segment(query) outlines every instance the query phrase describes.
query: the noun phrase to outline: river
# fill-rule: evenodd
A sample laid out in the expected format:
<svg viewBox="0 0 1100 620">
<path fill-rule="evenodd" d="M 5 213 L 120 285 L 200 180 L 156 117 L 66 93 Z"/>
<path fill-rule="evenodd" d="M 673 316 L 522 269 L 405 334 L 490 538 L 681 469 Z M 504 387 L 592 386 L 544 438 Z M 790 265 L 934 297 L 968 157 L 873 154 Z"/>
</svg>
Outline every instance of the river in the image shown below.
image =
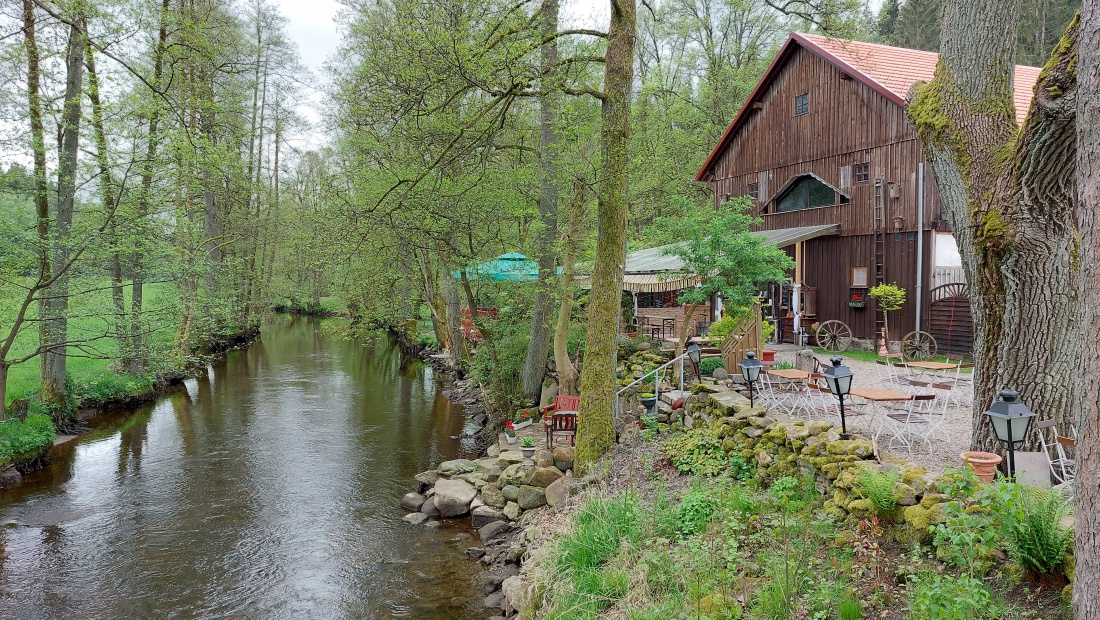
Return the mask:
<svg viewBox="0 0 1100 620">
<path fill-rule="evenodd" d="M 144 408 L 108 419 L 80 439 L 54 448 L 51 466 L 28 477 L 23 486 L 0 494 L 0 619 L 271 618 L 464 620 L 485 617 L 474 604 L 477 570 L 464 551 L 477 543 L 462 523 L 435 528 L 404 525 L 398 502 L 418 472 L 461 453 L 462 412 L 445 400 L 429 366 L 415 360 L 404 364 L 397 348 L 385 342 L 371 347 L 327 335 L 317 319 L 278 317 L 265 325 L 260 340 L 209 368 L 207 377 L 186 381 L 184 388 Z"/>
</svg>

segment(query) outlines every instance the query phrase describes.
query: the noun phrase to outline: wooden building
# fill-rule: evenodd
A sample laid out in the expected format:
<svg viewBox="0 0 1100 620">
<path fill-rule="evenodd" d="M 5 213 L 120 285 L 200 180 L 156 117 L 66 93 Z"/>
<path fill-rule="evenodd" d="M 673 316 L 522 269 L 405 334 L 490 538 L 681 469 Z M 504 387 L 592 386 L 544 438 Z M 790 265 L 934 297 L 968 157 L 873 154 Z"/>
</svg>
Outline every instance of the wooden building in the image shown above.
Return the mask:
<svg viewBox="0 0 1100 620">
<path fill-rule="evenodd" d="M 934 53 L 792 33 L 695 178 L 712 185 L 715 209 L 728 198 L 745 195 L 756 201 L 766 231 L 835 224 L 839 231 L 803 241 L 787 249 L 797 262 L 790 286 L 772 292 L 772 305 L 785 328 L 788 342 L 797 311 L 805 328 L 831 319 L 845 322 L 857 338 L 874 339 L 882 327 L 881 316 L 865 293 L 874 284 L 895 282 L 909 293 L 904 309 L 890 314 L 891 340 L 917 329 L 937 334 L 941 351 L 970 348 L 969 317 L 958 256 L 931 172 L 926 167 L 920 140 L 905 115 L 905 98 L 914 83 L 931 80 L 939 56 Z M 1018 66 L 1015 72 L 1015 101 L 1018 119 L 1023 122 L 1040 69 Z"/>
</svg>

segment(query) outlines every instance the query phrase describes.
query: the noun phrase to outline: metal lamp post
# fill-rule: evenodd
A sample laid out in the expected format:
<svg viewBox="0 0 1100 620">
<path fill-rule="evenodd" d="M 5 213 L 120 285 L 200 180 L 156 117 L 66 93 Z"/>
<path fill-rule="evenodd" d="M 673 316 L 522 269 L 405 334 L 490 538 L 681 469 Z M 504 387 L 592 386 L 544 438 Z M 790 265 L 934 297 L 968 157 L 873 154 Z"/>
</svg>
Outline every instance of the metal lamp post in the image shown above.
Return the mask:
<svg viewBox="0 0 1100 620">
<path fill-rule="evenodd" d="M 834 356 L 831 360 L 832 366 L 824 370 L 823 373 L 832 394 L 839 399 L 839 409 L 842 425 L 841 439 L 846 440 L 851 438 L 847 432 L 846 425 L 844 403 L 845 396 L 849 396 L 853 374 L 851 370 L 846 366 L 842 365 L 842 359 Z"/>
<path fill-rule="evenodd" d="M 750 407 L 754 407 L 754 384 L 759 378 L 763 363 L 756 359 L 756 355 L 754 351 L 748 351 L 745 357 L 738 365 L 741 370 L 743 379 L 749 384 Z"/>
<path fill-rule="evenodd" d="M 993 425 L 997 438 L 1006 445 L 1009 457 L 1007 466 L 1009 479 L 1014 479 L 1015 472 L 1014 455 L 1015 445 L 1024 441 L 1032 421 L 1036 414 L 1029 409 L 1024 403 L 1018 400 L 1019 394 L 1013 390 L 1006 389 L 1000 392 L 1000 400 L 992 404 L 989 410 L 985 412 Z"/>
<path fill-rule="evenodd" d="M 701 381 L 701 375 L 699 371 L 699 364 L 701 360 L 701 346 L 693 340 L 690 340 L 686 352 L 693 365 L 696 377 Z"/>
</svg>

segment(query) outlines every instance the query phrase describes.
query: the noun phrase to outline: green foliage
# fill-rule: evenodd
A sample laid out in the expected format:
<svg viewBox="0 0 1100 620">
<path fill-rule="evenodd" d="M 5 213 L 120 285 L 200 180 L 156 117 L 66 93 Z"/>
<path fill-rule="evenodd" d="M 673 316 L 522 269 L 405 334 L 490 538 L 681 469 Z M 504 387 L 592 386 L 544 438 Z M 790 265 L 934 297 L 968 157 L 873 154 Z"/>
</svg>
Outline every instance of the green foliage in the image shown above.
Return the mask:
<svg viewBox="0 0 1100 620">
<path fill-rule="evenodd" d="M 699 371 L 701 374 L 708 375 L 713 373 L 717 368 L 724 368 L 724 362 L 721 357 L 709 357 L 701 360 L 699 364 Z"/>
<path fill-rule="evenodd" d="M 890 312 L 898 310 L 902 308 L 906 300 L 906 291 L 895 283 L 889 284 L 880 284 L 871 288 L 868 294 L 876 300 L 879 310 Z"/>
<path fill-rule="evenodd" d="M 0 464 L 5 464 L 15 459 L 32 455 L 48 448 L 52 445 L 55 438 L 55 429 L 49 415 L 30 413 L 24 420 L 10 419 L 0 423 Z"/>
<path fill-rule="evenodd" d="M 521 408 L 526 404 L 522 389 L 522 371 L 529 335 L 529 315 L 526 308 L 518 305 L 500 307 L 497 317 L 483 319 L 482 326 L 493 335 L 483 340 L 475 350 L 472 361 L 472 374 L 481 382 L 490 398 L 490 407 L 495 411 L 511 412 Z"/>
<path fill-rule="evenodd" d="M 837 616 L 838 620 L 861 620 L 863 616 L 863 604 L 857 599 L 848 597 L 840 600 L 837 606 Z"/>
<path fill-rule="evenodd" d="M 535 447 L 536 442 L 535 442 L 534 438 L 529 437 L 525 437 L 520 439 L 520 443 L 521 447 L 526 448 L 530 448 Z"/>
<path fill-rule="evenodd" d="M 981 581 L 969 576 L 950 576 L 929 573 L 911 578 L 908 589 L 909 597 L 909 611 L 911 620 L 975 620 L 992 616 L 986 615 L 993 602 L 993 597 L 988 587 Z"/>
<path fill-rule="evenodd" d="M 792 259 L 782 250 L 769 242 L 761 235 L 751 232 L 751 227 L 763 221 L 751 214 L 754 204 L 745 197 L 725 202 L 720 209 L 691 209 L 675 222 L 666 222 L 668 226 L 676 228 L 682 242 L 670 246 L 665 253 L 679 257 L 683 262 L 683 275 L 703 274 L 699 285 L 683 291 L 679 301 L 684 304 L 704 303 L 716 294 L 720 294 L 725 302 L 733 307 L 751 307 L 756 292 L 768 283 L 784 281 L 788 270 L 794 267 Z"/>
<path fill-rule="evenodd" d="M 676 512 L 676 534 L 681 537 L 686 537 L 701 534 L 715 517 L 719 503 L 717 498 L 711 490 L 698 483 L 682 497 Z"/>
<path fill-rule="evenodd" d="M 715 476 L 725 471 L 729 460 L 722 446 L 722 439 L 710 428 L 702 428 L 679 433 L 668 440 L 661 448 L 680 474 Z"/>
<path fill-rule="evenodd" d="M 708 336 L 713 339 L 715 343 L 720 345 L 729 335 L 740 321 L 731 316 L 727 315 L 711 323 L 708 329 Z"/>
<path fill-rule="evenodd" d="M 1073 545 L 1073 530 L 1062 526 L 1061 521 L 1070 514 L 1070 508 L 1061 489 L 1046 489 L 1026 487 L 1019 487 L 1015 496 L 1016 504 L 1003 508 L 1014 511 L 1015 518 L 1011 528 L 1009 549 L 1012 557 L 1026 569 L 1037 574 L 1052 574 L 1061 567 L 1066 553 Z"/>
<path fill-rule="evenodd" d="M 882 472 L 870 467 L 865 467 L 860 473 L 859 484 L 863 493 L 872 504 L 875 514 L 881 518 L 890 516 L 897 507 L 897 501 L 894 495 L 894 491 L 901 474 L 897 472 Z"/>
</svg>

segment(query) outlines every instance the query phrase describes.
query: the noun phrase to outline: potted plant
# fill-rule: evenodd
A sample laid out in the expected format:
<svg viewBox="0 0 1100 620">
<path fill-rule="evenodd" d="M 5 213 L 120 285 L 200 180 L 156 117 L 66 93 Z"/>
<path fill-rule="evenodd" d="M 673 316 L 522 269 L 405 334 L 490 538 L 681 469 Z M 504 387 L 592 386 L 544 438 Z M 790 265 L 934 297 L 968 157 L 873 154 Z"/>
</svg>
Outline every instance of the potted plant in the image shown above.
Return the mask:
<svg viewBox="0 0 1100 620">
<path fill-rule="evenodd" d="M 640 400 L 643 406 L 647 407 L 647 410 L 651 410 L 657 402 L 657 397 L 652 393 L 646 392 L 640 394 Z"/>
<path fill-rule="evenodd" d="M 526 465 L 528 461 L 532 461 L 536 449 L 535 444 L 535 439 L 531 437 L 525 437 L 520 440 L 521 451 Z"/>
<path fill-rule="evenodd" d="M 533 423 L 534 417 L 535 414 L 529 410 L 525 409 L 516 413 L 514 420 L 514 430 L 520 430 L 529 426 Z"/>
<path fill-rule="evenodd" d="M 974 473 L 979 479 L 986 483 L 992 483 L 994 479 L 998 465 L 1003 461 L 1002 457 L 994 453 L 975 451 L 969 451 L 961 453 L 961 457 L 964 462 Z"/>
<path fill-rule="evenodd" d="M 516 430 L 512 421 L 505 421 L 504 432 L 506 436 L 508 444 L 516 444 Z"/>
</svg>

